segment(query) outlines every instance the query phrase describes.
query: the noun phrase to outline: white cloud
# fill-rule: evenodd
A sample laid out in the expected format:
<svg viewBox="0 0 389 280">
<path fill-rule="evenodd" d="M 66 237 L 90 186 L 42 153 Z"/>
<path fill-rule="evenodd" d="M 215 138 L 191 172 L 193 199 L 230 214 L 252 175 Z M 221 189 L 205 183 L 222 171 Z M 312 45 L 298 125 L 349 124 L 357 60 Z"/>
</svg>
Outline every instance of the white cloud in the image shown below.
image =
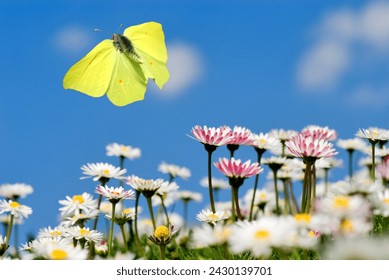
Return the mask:
<svg viewBox="0 0 389 280">
<path fill-rule="evenodd" d="M 75 52 L 84 51 L 86 47 L 87 47 L 91 44 L 93 30 L 87 30 L 81 27 L 77 26 L 66 26 L 57 32 L 54 37 L 54 41 L 55 47 L 62 51 L 71 52 Z"/>
<path fill-rule="evenodd" d="M 368 86 L 361 86 L 361 87 L 357 89 L 351 94 L 351 98 L 350 99 L 349 104 L 356 107 L 364 107 L 376 109 L 377 108 L 382 108 L 386 107 L 389 103 L 389 101 L 388 88 L 383 89 L 375 89 Z"/>
<path fill-rule="evenodd" d="M 373 55 L 380 59 L 374 61 L 379 61 L 388 56 L 389 46 L 389 2 L 370 2 L 359 10 L 344 9 L 335 11 L 326 15 L 315 30 L 315 40 L 313 44 L 302 56 L 297 71 L 297 82 L 301 88 L 313 93 L 335 88 L 342 84 L 343 77 L 351 73 L 355 64 L 361 61 L 364 56 Z M 374 65 L 369 65 L 369 67 L 374 67 Z"/>
<path fill-rule="evenodd" d="M 169 93 L 176 93 L 181 92 L 185 90 L 197 82 L 201 78 L 203 71 L 203 66 L 202 59 L 200 53 L 194 46 L 184 43 L 176 43 L 167 46 L 168 56 L 167 68 L 168 68 L 170 75 L 168 82 L 164 86 L 162 90 Z"/>
</svg>

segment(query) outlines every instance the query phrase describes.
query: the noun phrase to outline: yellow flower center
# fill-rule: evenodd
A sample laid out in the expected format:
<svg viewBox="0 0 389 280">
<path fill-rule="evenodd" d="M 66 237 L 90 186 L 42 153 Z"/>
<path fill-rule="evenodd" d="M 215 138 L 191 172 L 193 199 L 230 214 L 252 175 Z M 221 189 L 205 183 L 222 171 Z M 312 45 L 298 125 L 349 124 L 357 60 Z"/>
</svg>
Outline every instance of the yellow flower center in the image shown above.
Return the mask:
<svg viewBox="0 0 389 280">
<path fill-rule="evenodd" d="M 216 232 L 215 234 L 218 240 L 222 240 L 223 241 L 228 239 L 231 234 L 231 229 L 227 228 L 225 228 L 221 229 L 222 230 Z"/>
<path fill-rule="evenodd" d="M 266 143 L 266 139 L 262 138 L 260 140 L 259 138 L 259 142 L 261 145 L 265 145 Z"/>
<path fill-rule="evenodd" d="M 301 214 L 297 214 L 293 217 L 295 218 L 296 222 L 304 222 L 309 223 L 311 220 L 311 216 L 309 214 L 303 213 Z"/>
<path fill-rule="evenodd" d="M 384 203 L 385 203 L 389 204 L 389 198 L 385 198 L 387 199 L 384 199 Z"/>
<path fill-rule="evenodd" d="M 126 146 L 120 146 L 120 150 L 123 152 L 127 152 L 129 148 Z"/>
<path fill-rule="evenodd" d="M 152 225 L 152 221 L 150 219 L 146 219 L 145 221 L 144 219 L 144 224 L 147 225 Z"/>
<path fill-rule="evenodd" d="M 374 130 L 373 133 L 373 138 L 376 138 L 378 133 L 378 132 Z"/>
<path fill-rule="evenodd" d="M 85 201 L 82 195 L 74 195 L 72 199 L 74 203 L 75 202 L 79 202 L 77 203 L 81 204 Z"/>
<path fill-rule="evenodd" d="M 158 227 L 157 227 L 154 233 L 154 236 L 159 239 L 163 239 L 166 240 L 170 237 L 170 233 L 169 229 L 165 226 L 160 226 Z"/>
<path fill-rule="evenodd" d="M 308 232 L 308 236 L 312 238 L 315 238 L 316 236 L 315 232 L 312 230 Z"/>
<path fill-rule="evenodd" d="M 108 169 L 104 169 L 103 172 L 104 175 L 106 175 L 110 174 L 110 171 Z"/>
<path fill-rule="evenodd" d="M 18 202 L 14 201 L 12 202 L 8 205 L 12 208 L 17 208 L 21 206 Z"/>
<path fill-rule="evenodd" d="M 80 235 L 82 236 L 86 236 L 90 234 L 90 231 L 87 229 L 84 228 L 80 229 Z"/>
<path fill-rule="evenodd" d="M 219 219 L 219 216 L 213 213 L 212 213 L 207 216 L 210 220 L 214 222 L 215 221 Z"/>
<path fill-rule="evenodd" d="M 49 231 L 51 232 L 49 233 L 51 237 L 56 237 L 61 235 L 63 233 L 61 231 L 57 230 L 51 230 L 53 231 Z"/>
<path fill-rule="evenodd" d="M 112 195 L 117 196 L 119 195 L 119 192 L 114 191 L 113 190 Z"/>
<path fill-rule="evenodd" d="M 122 213 L 124 214 L 128 214 L 132 213 L 132 209 L 131 208 L 127 208 L 123 210 Z"/>
<path fill-rule="evenodd" d="M 260 199 L 262 200 L 266 200 L 267 198 L 267 197 L 266 193 L 263 193 L 263 192 L 259 194 Z"/>
<path fill-rule="evenodd" d="M 345 219 L 341 222 L 340 227 L 341 231 L 344 232 L 348 232 L 348 233 L 353 231 L 353 225 L 352 221 L 348 220 L 349 219 Z"/>
<path fill-rule="evenodd" d="M 56 260 L 62 260 L 66 259 L 68 255 L 67 252 L 61 249 L 55 249 L 51 252 L 50 257 L 51 255 L 51 259 Z"/>
<path fill-rule="evenodd" d="M 337 198 L 336 196 L 333 202 L 334 206 L 337 208 L 343 208 L 345 209 L 349 207 L 350 198 L 348 197 L 342 196 L 338 196 Z"/>
<path fill-rule="evenodd" d="M 268 238 L 270 235 L 270 233 L 266 230 L 259 230 L 255 232 L 255 238 L 258 239 L 268 239 Z"/>
</svg>

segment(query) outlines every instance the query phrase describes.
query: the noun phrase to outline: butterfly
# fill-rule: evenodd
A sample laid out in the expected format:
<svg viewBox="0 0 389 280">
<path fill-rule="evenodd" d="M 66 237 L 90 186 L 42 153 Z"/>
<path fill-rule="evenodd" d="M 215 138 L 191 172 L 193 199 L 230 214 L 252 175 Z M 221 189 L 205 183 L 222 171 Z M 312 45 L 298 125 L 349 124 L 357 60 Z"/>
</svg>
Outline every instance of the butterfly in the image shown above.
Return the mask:
<svg viewBox="0 0 389 280">
<path fill-rule="evenodd" d="M 136 101 L 143 100 L 146 90 L 148 79 L 153 79 L 157 86 L 161 89 L 169 78 L 169 73 L 166 66 L 167 60 L 167 52 L 164 33 L 161 24 L 156 22 L 147 22 L 142 24 L 129 27 L 124 30 L 123 35 L 119 34 L 113 34 L 112 39 L 105 39 L 97 45 L 84 57 L 71 67 L 65 75 L 62 86 L 66 89 L 72 89 L 83 93 L 93 97 L 100 97 L 106 94 L 109 100 L 116 106 L 124 106 Z"/>
</svg>

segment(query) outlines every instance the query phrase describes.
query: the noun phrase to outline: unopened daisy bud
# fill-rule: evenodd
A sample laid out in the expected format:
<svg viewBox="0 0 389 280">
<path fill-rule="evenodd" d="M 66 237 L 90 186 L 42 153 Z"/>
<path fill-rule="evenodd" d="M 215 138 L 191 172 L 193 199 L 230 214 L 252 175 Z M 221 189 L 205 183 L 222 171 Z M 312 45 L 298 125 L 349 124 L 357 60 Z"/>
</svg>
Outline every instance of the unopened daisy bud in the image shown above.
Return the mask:
<svg viewBox="0 0 389 280">
<path fill-rule="evenodd" d="M 6 251 L 8 246 L 7 245 L 6 238 L 3 239 L 2 235 L 0 235 L 0 259 L 3 256 Z"/>
<path fill-rule="evenodd" d="M 103 240 L 101 242 L 97 243 L 95 243 L 95 250 L 96 254 L 102 257 L 106 257 L 108 254 L 108 249 L 107 242 Z"/>
<path fill-rule="evenodd" d="M 173 230 L 174 226 L 170 225 L 169 228 L 165 226 L 161 226 L 157 227 L 153 234 L 147 237 L 152 241 L 152 242 L 158 245 L 162 245 L 163 246 L 169 243 L 174 235 L 177 233 L 177 230 Z"/>
</svg>

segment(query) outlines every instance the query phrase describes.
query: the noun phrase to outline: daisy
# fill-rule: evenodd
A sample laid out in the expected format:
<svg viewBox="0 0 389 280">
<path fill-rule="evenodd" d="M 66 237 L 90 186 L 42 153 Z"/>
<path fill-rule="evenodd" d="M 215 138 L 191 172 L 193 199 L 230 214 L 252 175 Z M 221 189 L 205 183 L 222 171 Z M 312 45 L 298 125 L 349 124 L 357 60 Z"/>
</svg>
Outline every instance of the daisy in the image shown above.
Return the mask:
<svg viewBox="0 0 389 280">
<path fill-rule="evenodd" d="M 141 155 L 141 149 L 137 148 L 116 143 L 113 143 L 106 146 L 106 155 L 109 156 L 114 156 L 118 157 L 127 158 L 131 160 L 133 160 L 140 157 Z"/>
<path fill-rule="evenodd" d="M 78 225 L 82 227 L 87 221 L 92 219 L 96 219 L 99 214 L 99 210 L 95 209 L 91 209 L 87 211 L 82 213 L 76 213 L 72 216 L 69 216 L 65 217 L 65 220 L 61 221 L 60 226 L 67 227 Z"/>
<path fill-rule="evenodd" d="M 196 219 L 200 221 L 208 223 L 214 225 L 218 222 L 229 218 L 226 212 L 222 211 L 212 212 L 212 211 L 208 209 L 206 210 L 201 210 L 201 212 L 196 215 Z"/>
<path fill-rule="evenodd" d="M 125 191 L 123 187 L 115 187 L 101 186 L 101 185 L 96 187 L 95 192 L 105 197 L 112 203 L 116 203 L 122 199 L 134 199 L 135 193 L 134 195 L 134 191 L 130 190 Z"/>
<path fill-rule="evenodd" d="M 224 175 L 230 179 L 230 184 L 231 182 L 231 178 L 237 179 L 239 178 L 244 179 L 260 173 L 264 171 L 263 170 L 259 165 L 258 163 L 251 163 L 250 159 L 245 162 L 243 164 L 240 159 L 230 158 L 232 159 L 225 158 L 221 158 L 220 157 L 219 162 L 215 162 L 214 164 Z"/>
<path fill-rule="evenodd" d="M 364 151 L 367 146 L 365 142 L 359 138 L 354 137 L 356 138 L 346 139 L 339 139 L 337 142 L 337 146 L 347 151 Z"/>
<path fill-rule="evenodd" d="M 132 220 L 134 220 L 135 216 L 135 207 L 131 207 L 133 208 L 126 208 L 122 210 L 118 213 L 115 213 L 115 215 L 114 222 L 119 225 L 123 225 L 129 221 Z M 110 214 L 106 214 L 105 216 L 108 220 L 112 220 L 112 215 Z"/>
<path fill-rule="evenodd" d="M 376 142 L 383 141 L 387 141 L 389 138 L 389 130 L 384 129 L 380 128 L 372 127 L 370 127 L 366 129 L 359 129 L 357 133 L 355 134 L 357 137 L 366 139 L 370 141 Z"/>
<path fill-rule="evenodd" d="M 88 228 L 76 226 L 71 226 L 73 227 L 65 228 L 65 232 L 63 234 L 64 237 L 68 239 L 82 240 L 96 243 L 101 241 L 103 238 L 103 234 L 95 230 L 91 230 Z"/>
<path fill-rule="evenodd" d="M 232 231 L 231 226 L 225 225 L 220 224 L 215 224 L 215 226 L 211 227 L 205 224 L 199 227 L 195 227 L 193 230 L 192 242 L 191 247 L 198 248 L 202 248 L 212 246 L 218 246 L 223 245 L 227 243 Z"/>
<path fill-rule="evenodd" d="M 49 225 L 49 227 L 41 228 L 38 233 L 37 238 L 38 239 L 46 238 L 55 239 L 59 239 L 63 238 L 63 234 L 65 230 L 66 229 L 60 226 L 60 227 L 51 228 Z"/>
<path fill-rule="evenodd" d="M 247 251 L 251 252 L 256 257 L 268 257 L 272 252 L 272 247 L 278 247 L 285 240 L 285 236 L 291 228 L 285 223 L 281 223 L 279 219 L 272 217 L 262 217 L 260 220 L 251 222 L 240 222 L 232 228 L 232 231 L 229 240 L 230 247 L 233 253 L 241 253 Z"/>
<path fill-rule="evenodd" d="M 82 165 L 81 169 L 86 176 L 79 178 L 81 179 L 92 178 L 93 176 L 93 181 L 102 181 L 102 180 L 106 183 L 108 180 L 112 178 L 122 180 L 120 179 L 124 179 L 124 174 L 128 171 L 125 169 L 121 169 L 120 167 L 116 167 L 108 163 L 104 163 L 100 162 L 98 163 L 87 163 L 87 165 Z"/>
<path fill-rule="evenodd" d="M 231 139 L 227 142 L 227 148 L 230 152 L 230 156 L 232 157 L 234 156 L 234 152 L 238 149 L 240 145 L 250 145 L 253 143 L 252 134 L 250 130 L 246 128 L 238 126 L 235 126 L 230 132 Z"/>
<path fill-rule="evenodd" d="M 338 153 L 333 148 L 333 144 L 317 136 L 313 135 L 307 135 L 300 133 L 290 138 L 285 144 L 291 154 L 297 157 L 302 158 L 305 160 L 310 159 L 318 159 L 324 157 L 332 157 Z"/>
<path fill-rule="evenodd" d="M 253 163 L 249 160 L 243 163 L 242 163 L 240 159 L 237 160 L 233 157 L 229 159 L 225 158 L 218 159 L 220 161 L 213 164 L 227 177 L 232 188 L 232 193 L 231 202 L 236 206 L 236 210 L 238 218 L 242 221 L 243 218 L 241 214 L 239 203 L 239 196 L 238 192 L 239 188 L 243 183 L 245 179 L 263 172 L 263 168 L 257 163 Z M 232 219 L 235 220 L 235 212 L 236 211 L 232 210 Z"/>
<path fill-rule="evenodd" d="M 177 177 L 184 178 L 182 179 L 187 179 L 191 176 L 191 172 L 188 168 L 179 166 L 177 165 L 171 164 L 165 163 L 167 162 L 162 162 L 158 167 L 158 171 L 159 171 L 170 176 L 171 180 L 170 181 Z"/>
<path fill-rule="evenodd" d="M 207 167 L 208 171 L 208 182 L 209 198 L 212 211 L 215 212 L 215 204 L 213 195 L 212 176 L 212 170 L 211 166 L 212 158 L 212 154 L 216 149 L 219 146 L 227 144 L 232 138 L 231 133 L 231 129 L 225 126 L 218 128 L 209 128 L 205 126 L 202 129 L 200 126 L 196 126 L 192 129 L 192 133 L 194 137 L 190 137 L 202 143 L 208 155 Z"/>
<path fill-rule="evenodd" d="M 15 183 L 13 184 L 4 184 L 0 185 L 0 196 L 1 196 L 7 199 L 17 200 L 19 198 L 24 198 L 28 195 L 32 193 L 33 193 L 33 187 L 30 185 L 22 183 Z"/>
<path fill-rule="evenodd" d="M 30 207 L 23 205 L 22 205 L 15 201 L 10 200 L 7 202 L 6 200 L 2 200 L 1 202 L 0 200 L 0 214 L 5 213 L 9 213 L 16 218 L 21 217 L 28 218 L 29 215 L 32 214 L 32 210 Z"/>
<path fill-rule="evenodd" d="M 184 190 L 178 193 L 179 198 L 184 201 L 188 202 L 191 201 L 201 202 L 202 200 L 202 195 L 201 193 Z"/>
<path fill-rule="evenodd" d="M 126 184 L 131 186 L 133 188 L 141 193 L 146 197 L 152 197 L 158 190 L 160 188 L 164 185 L 168 185 L 169 183 L 161 179 L 151 180 L 153 179 L 146 180 L 133 175 L 134 176 L 127 177 Z"/>
<path fill-rule="evenodd" d="M 232 138 L 231 133 L 231 129 L 228 127 L 223 126 L 218 128 L 212 127 L 203 126 L 203 127 L 196 125 L 196 126 L 192 128 L 191 132 L 193 136 L 188 136 L 190 137 L 204 144 L 205 144 L 213 146 L 219 146 L 226 145 Z"/>
<path fill-rule="evenodd" d="M 40 242 L 35 242 L 33 250 L 33 255 L 38 259 L 42 258 L 48 260 L 85 260 L 87 257 L 87 251 L 78 247 L 74 247 L 71 242 L 64 240 L 57 242 L 45 240 L 40 240 Z"/>
<path fill-rule="evenodd" d="M 263 150 L 276 150 L 280 148 L 281 147 L 281 143 L 279 139 L 270 135 L 269 133 L 262 133 L 262 132 L 258 134 L 252 134 L 253 141 L 251 145 L 255 148 Z"/>
<path fill-rule="evenodd" d="M 71 197 L 70 196 L 66 196 L 66 200 L 60 200 L 59 203 L 60 204 L 64 206 L 60 208 L 61 214 L 62 216 L 66 216 L 73 215 L 81 213 L 81 211 L 86 212 L 90 210 L 98 208 L 97 207 L 97 200 L 94 200 L 91 194 L 85 192 L 80 195 L 75 195 Z"/>
<path fill-rule="evenodd" d="M 317 139 L 323 139 L 327 141 L 335 140 L 337 138 L 337 134 L 335 130 L 331 129 L 330 129 L 326 126 L 327 127 L 323 127 L 315 125 L 309 125 L 302 129 L 301 133 L 307 136 L 310 135 L 316 138 Z"/>
<path fill-rule="evenodd" d="M 177 232 L 177 230 L 174 230 L 174 226 L 172 224 L 168 227 L 162 225 L 155 229 L 153 234 L 149 236 L 148 235 L 148 239 L 160 247 L 160 259 L 163 260 L 165 259 L 165 246 L 170 243 L 170 242 L 174 236 Z"/>
</svg>

